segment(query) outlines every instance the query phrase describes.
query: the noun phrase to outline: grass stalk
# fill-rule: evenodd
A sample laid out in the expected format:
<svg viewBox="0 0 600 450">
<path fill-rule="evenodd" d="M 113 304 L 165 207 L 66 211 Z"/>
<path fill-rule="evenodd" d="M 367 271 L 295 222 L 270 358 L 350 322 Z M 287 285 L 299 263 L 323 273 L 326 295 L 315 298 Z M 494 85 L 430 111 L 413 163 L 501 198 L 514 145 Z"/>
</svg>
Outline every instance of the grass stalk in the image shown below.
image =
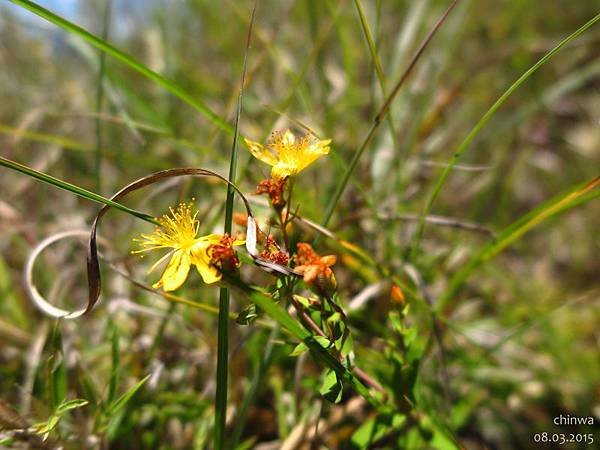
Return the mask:
<svg viewBox="0 0 600 450">
<path fill-rule="evenodd" d="M 373 65 L 380 87 L 383 98 L 387 98 L 387 91 L 385 77 L 379 56 L 378 57 L 377 47 L 368 23 L 362 4 L 360 0 L 355 0 L 355 5 L 360 21 L 362 30 L 370 52 Z M 386 118 L 394 147 L 394 149 L 398 150 L 398 137 L 393 122 L 391 114 L 388 114 Z"/>
<path fill-rule="evenodd" d="M 274 341 L 279 337 L 280 327 L 275 325 L 268 336 L 263 355 L 258 363 L 252 378 L 251 383 L 245 396 L 236 418 L 236 423 L 232 434 L 232 438 L 229 447 L 230 450 L 236 449 L 243 432 L 249 409 L 253 401 L 255 400 L 267 369 L 271 363 L 273 351 Z"/>
<path fill-rule="evenodd" d="M 354 154 L 350 163 L 346 171 L 338 184 L 326 209 L 321 225 L 325 227 L 329 224 L 336 206 L 338 203 L 357 165 L 360 158 L 371 141 L 382 120 L 387 114 L 393 101 L 409 76 L 429 43 L 437 31 L 441 26 L 457 3 L 457 0 L 455 0 L 448 8 L 436 23 L 425 38 L 413 56 L 409 64 L 391 92 L 386 99 L 379 112 L 375 117 L 373 123 L 361 145 Z M 319 236 L 316 237 L 315 242 L 319 241 Z"/>
<path fill-rule="evenodd" d="M 226 448 L 225 440 L 227 404 L 228 370 L 228 347 L 229 303 L 230 299 L 229 290 L 225 287 L 221 287 L 219 294 L 218 334 L 217 353 L 217 370 L 215 404 L 214 448 L 218 450 Z M 252 10 L 244 54 L 242 71 L 234 129 L 228 178 L 230 182 L 235 182 L 237 165 L 237 148 L 239 132 L 239 125 L 242 107 L 243 94 L 249 49 L 256 8 L 256 2 Z M 232 228 L 234 189 L 229 184 L 227 192 L 224 229 L 224 233 L 231 234 Z"/>
<path fill-rule="evenodd" d="M 106 52 L 99 52 L 99 64 L 96 93 L 96 107 L 95 132 L 96 136 L 95 151 L 96 190 L 98 193 L 102 192 L 102 177 L 101 168 L 103 156 L 103 122 L 100 117 L 103 111 L 104 93 L 104 79 L 106 64 Z M 102 39 L 106 41 L 108 36 L 110 23 L 112 0 L 108 0 L 104 8 L 103 18 Z"/>
<path fill-rule="evenodd" d="M 101 204 L 110 206 L 153 224 L 159 225 L 155 218 L 147 214 L 134 210 L 100 195 L 65 181 L 59 179 L 52 176 L 36 170 L 24 165 L 0 156 L 0 165 L 10 169 L 24 174 L 30 177 L 59 188 L 70 192 L 85 199 L 96 202 Z"/>
<path fill-rule="evenodd" d="M 488 261 L 540 223 L 551 217 L 564 212 L 584 202 L 600 197 L 600 175 L 593 180 L 582 186 L 578 186 L 563 194 L 556 196 L 523 216 L 500 233 L 496 239 L 484 247 L 470 259 L 464 267 L 453 276 L 448 287 L 435 306 L 437 311 L 446 312 L 457 293 L 469 277 L 479 266 Z"/>
<path fill-rule="evenodd" d="M 574 32 L 562 40 L 524 73 L 506 90 L 486 112 L 456 149 L 444 171 L 442 172 L 426 202 L 425 206 L 422 212 L 411 254 L 414 258 L 419 250 L 424 233 L 426 222 L 426 218 L 429 214 L 435 201 L 450 173 L 464 152 L 471 144 L 483 128 L 495 113 L 509 97 L 543 65 L 547 62 L 564 47 L 583 33 L 595 24 L 600 20 L 600 14 L 598 14 L 583 25 Z"/>
</svg>

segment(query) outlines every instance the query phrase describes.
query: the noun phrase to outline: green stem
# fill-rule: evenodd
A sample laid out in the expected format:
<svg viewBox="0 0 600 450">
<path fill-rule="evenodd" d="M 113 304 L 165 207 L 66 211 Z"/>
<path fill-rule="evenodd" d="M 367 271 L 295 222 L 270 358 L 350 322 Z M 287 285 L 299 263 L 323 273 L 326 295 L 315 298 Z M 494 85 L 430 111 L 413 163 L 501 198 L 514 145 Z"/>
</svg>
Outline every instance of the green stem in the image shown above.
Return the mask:
<svg viewBox="0 0 600 450">
<path fill-rule="evenodd" d="M 214 447 L 218 450 L 225 448 L 225 436 L 226 420 L 228 377 L 228 341 L 229 293 L 228 288 L 221 288 L 219 298 L 218 332 L 217 363 L 215 407 L 215 424 Z"/>
<path fill-rule="evenodd" d="M 103 156 L 102 128 L 103 122 L 101 118 L 102 108 L 103 110 L 104 90 L 103 86 L 106 62 L 106 52 L 100 52 L 99 57 L 99 64 L 97 84 L 96 95 L 96 109 L 95 130 L 96 138 L 95 153 L 96 187 L 97 192 L 102 192 L 102 182 L 101 167 Z M 103 17 L 102 40 L 106 40 L 108 36 L 111 12 L 111 0 L 108 0 L 105 6 Z"/>
<path fill-rule="evenodd" d="M 227 409 L 228 363 L 228 348 L 229 302 L 230 298 L 228 289 L 224 287 L 220 289 L 219 304 L 218 326 L 216 395 L 215 402 L 215 422 L 214 449 L 220 450 L 225 448 L 226 415 Z M 228 180 L 235 183 L 237 163 L 237 146 L 239 134 L 239 123 L 241 114 L 243 93 L 249 48 L 256 7 L 256 2 L 252 11 L 243 62 L 241 81 L 240 85 L 231 152 L 229 173 Z M 224 233 L 231 234 L 232 228 L 234 189 L 229 184 L 227 192 L 224 229 Z"/>
<path fill-rule="evenodd" d="M 387 98 L 387 93 L 385 77 L 378 54 L 376 44 L 373 38 L 360 0 L 355 0 L 355 4 L 365 39 L 369 49 L 374 69 L 379 83 L 383 98 Z M 386 118 L 387 120 L 394 148 L 397 152 L 399 148 L 398 143 L 398 137 L 393 122 L 391 114 L 387 114 Z"/>
<path fill-rule="evenodd" d="M 237 416 L 237 420 L 229 447 L 232 450 L 236 448 L 240 440 L 247 417 L 248 412 L 251 405 L 259 392 L 260 385 L 263 381 L 266 370 L 271 363 L 272 358 L 274 342 L 279 336 L 280 328 L 277 323 L 271 331 L 267 339 L 263 355 L 256 369 L 252 379 L 251 384 L 245 396 L 242 404 Z"/>
</svg>

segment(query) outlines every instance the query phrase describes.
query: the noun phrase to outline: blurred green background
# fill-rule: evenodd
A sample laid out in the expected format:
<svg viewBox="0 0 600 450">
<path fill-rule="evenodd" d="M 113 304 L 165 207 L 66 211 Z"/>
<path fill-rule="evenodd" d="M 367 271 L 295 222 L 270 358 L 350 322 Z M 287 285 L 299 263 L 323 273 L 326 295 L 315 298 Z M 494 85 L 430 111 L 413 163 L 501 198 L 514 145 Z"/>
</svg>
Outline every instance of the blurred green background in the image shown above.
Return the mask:
<svg viewBox="0 0 600 450">
<path fill-rule="evenodd" d="M 461 1 L 425 51 L 360 160 L 329 228 L 401 277 L 409 264 L 434 302 L 445 290 L 451 277 L 496 234 L 542 202 L 597 176 L 600 165 L 600 26 L 594 26 L 551 59 L 508 99 L 462 156 L 432 208 L 439 222 L 427 224 L 419 255 L 411 257 L 419 214 L 453 151 L 494 101 L 546 52 L 600 11 L 595 1 Z M 559 414 L 600 419 L 600 204 L 593 200 L 545 222 L 472 274 L 444 320 L 443 353 L 437 348 L 422 355 L 412 381 L 391 375 L 395 334 L 391 323 L 390 278 L 346 255 L 340 255 L 335 270 L 343 306 L 349 312 L 358 364 L 391 389 L 404 389 L 394 383 L 410 383 L 418 401 L 407 425 L 387 427 L 395 434 L 372 448 L 518 448 L 539 448 L 532 438 L 536 432 L 597 433 L 598 427 L 556 427 L 552 422 Z M 58 323 L 43 317 L 29 302 L 21 283 L 25 259 L 38 241 L 59 230 L 88 227 L 99 205 L 1 168 L 0 177 L 0 400 L 33 423 L 47 420 L 55 406 L 49 399 L 59 386 L 65 398 L 85 398 L 90 404 L 71 410 L 49 438 L 69 448 L 204 448 L 211 443 L 216 341 L 216 315 L 163 300 L 106 269 L 102 302 L 89 317 Z M 232 136 L 161 87 L 109 55 L 104 57 L 81 39 L 8 2 L 0 2 L 0 155 L 106 196 L 147 173 L 171 167 L 196 166 L 227 174 Z M 319 222 L 355 151 L 364 140 L 385 97 L 397 82 L 424 36 L 450 3 L 442 0 L 361 2 L 381 63 L 383 79 L 378 79 L 355 2 L 327 0 L 258 1 L 248 62 L 240 134 L 262 143 L 272 130 L 308 126 L 322 138 L 332 138 L 332 154 L 310 166 L 294 183 L 294 201 L 303 217 Z M 233 123 L 252 4 L 248 1 L 74 0 L 38 2 L 107 41 L 180 86 L 228 123 Z M 230 426 L 241 430 L 240 448 L 310 448 L 310 428 L 320 416 L 318 448 L 359 448 L 366 445 L 355 434 L 377 414 L 349 391 L 339 406 L 321 402 L 318 391 L 321 368 L 309 358 L 288 356 L 293 346 L 281 337 L 276 340 L 243 424 L 235 420 L 259 367 L 271 331 L 260 326 L 231 324 Z M 36 285 L 57 304 L 70 307 L 86 301 L 85 248 L 62 241 L 48 250 L 36 265 Z M 194 197 L 203 217 L 203 231 L 220 230 L 225 192 L 220 184 L 186 180 L 156 185 L 126 200 L 128 205 L 153 215 L 162 215 L 169 206 Z M 147 263 L 129 255 L 132 237 L 152 228 L 120 212 L 110 212 L 99 233 L 111 241 L 111 255 L 137 279 L 152 284 Z M 240 146 L 238 186 L 250 194 L 269 171 Z M 197 276 L 176 294 L 215 307 L 218 290 L 203 285 Z M 431 335 L 426 308 L 415 303 L 403 321 L 423 340 Z M 123 394 L 148 374 L 152 376 L 116 414 L 103 409 L 103 400 Z M 273 280 L 249 267 L 241 270 L 247 281 L 262 286 Z M 341 251 L 324 241 L 318 251 L 324 255 Z M 233 312 L 243 310 L 247 301 L 234 297 Z M 258 204 L 259 220 L 266 220 L 269 211 Z M 576 443 L 563 448 L 594 448 Z"/>
</svg>

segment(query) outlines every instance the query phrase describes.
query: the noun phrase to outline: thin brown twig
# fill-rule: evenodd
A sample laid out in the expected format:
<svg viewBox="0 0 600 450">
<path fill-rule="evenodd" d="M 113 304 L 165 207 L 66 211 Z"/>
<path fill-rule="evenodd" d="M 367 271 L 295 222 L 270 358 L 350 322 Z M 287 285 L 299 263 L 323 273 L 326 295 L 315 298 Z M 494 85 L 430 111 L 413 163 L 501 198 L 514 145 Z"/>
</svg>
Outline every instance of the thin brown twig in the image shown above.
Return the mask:
<svg viewBox="0 0 600 450">
<path fill-rule="evenodd" d="M 429 214 L 425 219 L 427 223 L 437 225 L 485 234 L 491 237 L 495 237 L 495 232 L 489 227 L 479 223 L 468 221 L 446 216 Z M 377 218 L 382 221 L 409 221 L 411 222 L 420 220 L 419 215 L 414 213 L 402 213 L 392 214 L 378 213 Z M 338 230 L 348 224 L 354 223 L 358 220 L 365 218 L 372 218 L 371 214 L 363 211 L 358 211 L 332 227 L 333 230 Z"/>
</svg>

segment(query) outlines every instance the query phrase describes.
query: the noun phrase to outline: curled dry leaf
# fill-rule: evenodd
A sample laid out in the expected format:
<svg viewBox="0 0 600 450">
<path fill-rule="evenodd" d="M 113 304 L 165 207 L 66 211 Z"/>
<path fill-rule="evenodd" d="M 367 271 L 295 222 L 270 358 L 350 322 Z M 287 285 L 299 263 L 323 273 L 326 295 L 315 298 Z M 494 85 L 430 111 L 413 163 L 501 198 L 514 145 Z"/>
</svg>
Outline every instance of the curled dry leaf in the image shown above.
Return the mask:
<svg viewBox="0 0 600 450">
<path fill-rule="evenodd" d="M 288 267 L 262 260 L 258 255 L 256 246 L 257 228 L 249 202 L 237 186 L 218 173 L 202 168 L 174 168 L 161 171 L 148 175 L 129 184 L 113 195 L 110 199 L 116 201 L 137 190 L 165 179 L 183 176 L 192 176 L 217 178 L 225 183 L 239 194 L 244 204 L 247 213 L 246 248 L 248 252 L 258 266 L 265 270 L 286 275 L 298 275 Z M 101 281 L 96 242 L 97 228 L 102 218 L 111 207 L 105 204 L 98 213 L 92 224 L 89 240 L 87 260 L 88 282 L 88 303 L 84 313 L 88 313 L 94 306 L 99 298 L 101 287 Z"/>
<path fill-rule="evenodd" d="M 90 312 L 98 301 L 101 289 L 101 279 L 97 244 L 98 238 L 97 229 L 103 217 L 112 206 L 104 205 L 99 211 L 92 224 L 90 232 L 83 230 L 69 230 L 49 236 L 37 245 L 30 254 L 24 270 L 24 282 L 27 293 L 34 304 L 45 314 L 55 318 L 71 319 L 79 317 Z M 33 282 L 33 267 L 36 260 L 47 247 L 60 240 L 75 237 L 88 237 L 87 258 L 88 296 L 86 307 L 75 311 L 68 311 L 50 304 L 39 292 Z M 257 266 L 266 271 L 286 275 L 300 276 L 291 268 L 262 259 L 257 249 L 257 225 L 248 201 L 239 188 L 219 174 L 208 169 L 196 168 L 176 168 L 160 171 L 143 177 L 127 185 L 109 198 L 113 201 L 118 201 L 134 191 L 165 179 L 183 176 L 211 177 L 219 179 L 235 190 L 240 196 L 244 204 L 247 216 L 246 228 L 246 250 Z"/>
</svg>

